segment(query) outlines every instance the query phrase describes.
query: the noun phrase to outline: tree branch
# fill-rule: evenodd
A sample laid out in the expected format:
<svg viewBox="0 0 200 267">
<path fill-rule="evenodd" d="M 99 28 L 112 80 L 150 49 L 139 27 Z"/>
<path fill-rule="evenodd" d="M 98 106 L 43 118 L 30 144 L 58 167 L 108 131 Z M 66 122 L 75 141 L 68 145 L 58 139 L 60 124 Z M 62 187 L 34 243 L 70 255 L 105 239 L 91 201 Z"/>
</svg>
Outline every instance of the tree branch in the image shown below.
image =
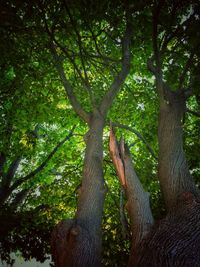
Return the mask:
<svg viewBox="0 0 200 267">
<path fill-rule="evenodd" d="M 55 66 L 60 77 L 60 78 L 65 90 L 71 104 L 74 110 L 85 122 L 89 123 L 90 118 L 90 114 L 83 109 L 83 108 L 77 99 L 75 95 L 72 87 L 70 83 L 66 77 L 62 61 L 58 54 L 57 54 L 54 42 L 56 43 L 57 42 L 49 29 L 44 15 L 44 19 L 46 31 L 49 36 L 50 40 L 50 48 L 49 46 L 52 55 L 55 61 Z"/>
<path fill-rule="evenodd" d="M 90 114 L 83 109 L 83 108 L 77 99 L 69 82 L 66 77 L 63 66 L 61 60 L 56 51 L 56 49 L 53 43 L 54 42 L 51 42 L 50 49 L 55 61 L 56 68 L 66 92 L 70 102 L 74 110 L 84 121 L 88 123 L 90 119 Z"/>
<path fill-rule="evenodd" d="M 30 190 L 31 189 L 24 189 L 22 190 L 16 194 L 15 198 L 13 199 L 10 205 L 10 207 L 12 210 L 16 210 L 22 203 L 28 194 Z"/>
<path fill-rule="evenodd" d="M 125 175 L 124 165 L 121 157 L 120 152 L 119 146 L 116 139 L 115 134 L 111 125 L 110 132 L 109 145 L 109 149 L 112 161 L 117 173 L 117 175 L 123 188 L 127 187 L 126 186 L 126 182 Z"/>
<path fill-rule="evenodd" d="M 15 159 L 10 165 L 7 172 L 4 176 L 2 180 L 2 188 L 6 187 L 7 189 L 10 186 L 11 182 L 12 181 L 14 177 L 16 172 L 21 160 L 21 157 L 19 157 Z"/>
<path fill-rule="evenodd" d="M 156 76 L 156 68 L 153 63 L 154 59 L 154 54 L 152 57 L 147 60 L 147 66 L 150 72 L 151 72 L 155 75 L 153 76 Z"/>
<path fill-rule="evenodd" d="M 192 53 L 191 53 L 189 58 L 188 59 L 182 72 L 180 76 L 179 81 L 178 90 L 181 90 L 185 79 L 185 77 L 187 73 L 187 72 L 191 66 L 193 57 L 194 57 L 194 53 L 195 54 L 193 50 Z"/>
<path fill-rule="evenodd" d="M 11 192 L 23 183 L 29 180 L 44 169 L 50 160 L 61 146 L 68 140 L 70 139 L 73 134 L 74 130 L 76 126 L 73 126 L 73 127 L 68 135 L 61 141 L 57 144 L 57 145 L 48 156 L 40 166 L 39 166 L 33 171 L 27 175 L 17 180 L 13 184 L 10 188 L 10 190 Z"/>
<path fill-rule="evenodd" d="M 161 103 L 164 103 L 164 94 L 163 87 L 162 74 L 162 70 L 161 53 L 160 48 L 158 44 L 158 28 L 159 16 L 162 8 L 164 4 L 165 0 L 160 0 L 157 5 L 157 6 L 154 7 L 152 20 L 153 26 L 152 36 L 153 48 L 154 57 L 156 65 L 155 68 L 156 72 L 154 72 L 156 79 L 156 86 L 157 90 L 160 100 Z M 153 64 L 152 65 L 153 67 Z"/>
<path fill-rule="evenodd" d="M 155 59 L 157 67 L 160 67 L 161 62 L 160 61 L 160 47 L 158 45 L 158 22 L 161 10 L 164 4 L 165 0 L 160 0 L 157 5 L 157 6 L 154 7 L 153 14 L 153 30 L 152 35 L 153 47 Z"/>
<path fill-rule="evenodd" d="M 0 176 L 3 176 L 4 174 L 4 170 L 3 172 L 4 165 L 6 161 L 6 157 L 4 153 L 2 152 L 0 152 Z"/>
<path fill-rule="evenodd" d="M 118 127 L 129 131 L 135 134 L 146 146 L 149 151 L 153 157 L 153 158 L 157 160 L 158 159 L 153 150 L 144 137 L 136 130 L 126 125 L 120 124 L 121 123 L 112 122 L 112 126 L 114 127 Z"/>
<path fill-rule="evenodd" d="M 122 141 L 120 147 L 117 145 L 117 141 L 114 133 L 111 127 L 110 134 L 110 151 L 112 159 L 114 165 L 121 184 L 124 189 L 128 201 L 126 206 L 127 208 L 131 223 L 132 237 L 132 249 L 135 249 L 144 236 L 149 232 L 150 228 L 153 224 L 153 218 L 149 203 L 149 193 L 145 192 L 143 187 L 134 169 L 129 151 L 127 146 Z M 125 184 L 121 176 L 122 171 L 124 176 Z M 120 161 L 122 164 L 115 164 Z M 113 153 L 113 151 L 116 152 L 118 153 Z"/>
<path fill-rule="evenodd" d="M 112 104 L 113 101 L 121 86 L 125 80 L 130 70 L 131 54 L 131 39 L 133 31 L 132 30 L 132 24 L 130 23 L 130 19 L 131 18 L 127 17 L 127 24 L 122 43 L 122 64 L 121 69 L 115 78 L 113 82 L 110 87 L 109 91 L 107 92 L 103 98 L 101 103 L 100 108 L 101 113 L 105 115 L 109 109 Z"/>
<path fill-rule="evenodd" d="M 64 5 L 67 12 L 72 26 L 77 37 L 77 43 L 79 48 L 80 56 L 79 54 L 81 63 L 84 73 L 84 78 L 77 66 L 75 62 L 73 60 L 73 65 L 76 66 L 76 70 L 78 70 L 78 73 L 89 95 L 91 103 L 93 107 L 95 106 L 95 102 L 93 94 L 90 86 L 89 79 L 88 77 L 86 68 L 83 56 L 83 52 L 84 50 L 82 44 L 82 38 L 77 28 L 77 25 L 76 20 L 74 20 L 69 8 L 68 9 L 67 2 L 68 1 L 64 1 Z"/>
</svg>

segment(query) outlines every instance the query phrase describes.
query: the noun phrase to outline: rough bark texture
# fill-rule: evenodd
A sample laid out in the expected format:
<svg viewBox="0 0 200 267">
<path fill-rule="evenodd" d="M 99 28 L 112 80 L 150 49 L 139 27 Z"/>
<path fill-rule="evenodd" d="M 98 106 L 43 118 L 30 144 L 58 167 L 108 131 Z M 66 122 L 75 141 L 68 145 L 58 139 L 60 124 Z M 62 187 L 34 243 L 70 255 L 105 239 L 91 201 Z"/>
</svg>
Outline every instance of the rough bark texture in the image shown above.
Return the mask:
<svg viewBox="0 0 200 267">
<path fill-rule="evenodd" d="M 160 101 L 159 129 L 158 133 L 159 143 L 159 165 L 158 171 L 161 187 L 168 213 L 165 219 L 161 220 L 138 245 L 131 255 L 131 264 L 128 266 L 139 267 L 183 267 L 200 266 L 200 204 L 199 191 L 192 179 L 190 175 L 185 155 L 183 150 L 182 131 L 182 119 L 185 108 L 185 103 L 186 99 L 182 91 L 173 92 L 168 89 L 165 93 L 165 100 Z"/>
<path fill-rule="evenodd" d="M 136 267 L 196 267 L 200 266 L 200 204 L 199 199 L 195 198 L 191 192 L 185 192 L 180 197 L 177 204 L 169 213 L 165 219 L 161 220 L 155 228 L 137 247 L 133 256 L 133 261 L 131 266 Z"/>
<path fill-rule="evenodd" d="M 68 239 L 67 246 L 63 245 L 61 250 L 68 250 L 65 252 L 54 249 L 56 262 L 57 267 L 66 266 L 87 267 L 100 266 L 101 244 L 102 235 L 101 230 L 103 207 L 105 196 L 105 190 L 102 165 L 103 157 L 103 148 L 102 139 L 103 129 L 105 125 L 105 121 L 108 111 L 112 104 L 115 97 L 128 74 L 130 69 L 131 51 L 132 24 L 130 22 L 131 17 L 127 9 L 126 20 L 126 27 L 122 41 L 122 55 L 121 68 L 114 79 L 107 92 L 103 97 L 99 107 L 95 105 L 92 91 L 88 91 L 93 109 L 92 115 L 84 110 L 81 104 L 78 100 L 70 83 L 66 77 L 62 58 L 57 54 L 56 47 L 57 46 L 62 49 L 46 23 L 46 30 L 50 38 L 50 48 L 55 61 L 55 65 L 60 77 L 70 102 L 75 112 L 88 124 L 90 129 L 86 137 L 86 149 L 82 185 L 80 191 L 76 216 L 72 226 L 67 231 L 66 229 L 62 231 L 62 226 L 61 224 L 59 232 L 66 232 L 60 236 Z M 59 236 L 53 235 L 53 243 L 56 244 L 59 240 Z M 66 257 L 61 256 L 66 253 Z M 71 57 L 72 62 L 75 60 Z M 72 236 L 76 238 L 68 238 Z M 61 243 L 65 244 L 65 240 Z"/>
<path fill-rule="evenodd" d="M 101 244 L 101 227 L 103 207 L 105 196 L 105 192 L 106 192 L 104 184 L 102 163 L 103 155 L 102 132 L 103 134 L 104 121 L 98 112 L 91 117 L 90 128 L 86 136 L 86 149 L 84 167 L 82 185 L 79 191 L 78 209 L 74 220 L 69 222 L 65 222 L 58 225 L 55 230 L 53 236 L 53 253 L 57 267 L 66 267 L 68 266 L 85 267 L 100 266 Z"/>
<path fill-rule="evenodd" d="M 124 162 L 126 182 L 126 193 L 128 200 L 127 205 L 126 205 L 129 215 L 131 222 L 132 239 L 133 239 L 132 243 L 132 247 L 135 247 L 136 244 L 141 241 L 144 236 L 148 233 L 153 223 L 153 219 L 150 207 L 149 198 L 149 193 L 144 191 L 144 189 L 133 167 L 133 165 L 132 160 L 128 151 L 126 147 L 124 158 Z"/>
<path fill-rule="evenodd" d="M 166 97 L 166 101 L 160 106 L 159 127 L 158 131 L 159 147 L 159 160 L 158 173 L 161 186 L 161 190 L 163 194 L 166 206 L 168 210 L 176 204 L 177 198 L 181 193 L 186 192 L 192 192 L 195 196 L 199 196 L 199 191 L 195 185 L 193 181 L 189 172 L 187 161 L 183 149 L 183 141 L 182 134 L 183 136 L 182 125 L 182 118 L 185 111 L 185 99 L 184 95 L 179 92 L 171 92 L 167 91 L 168 95 Z"/>
<path fill-rule="evenodd" d="M 110 151 L 113 162 L 117 172 L 118 177 L 127 197 L 127 202 L 126 207 L 128 211 L 128 214 L 130 218 L 131 224 L 132 244 L 131 255 L 134 255 L 135 248 L 140 242 L 149 232 L 153 223 L 153 218 L 152 213 L 150 208 L 149 197 L 149 193 L 144 191 L 144 189 L 134 169 L 131 157 L 127 146 L 124 146 L 123 140 L 120 143 L 120 147 L 117 143 L 113 130 L 111 128 L 110 135 Z M 130 256 L 129 262 L 128 266 L 132 266 L 132 256 Z"/>
<path fill-rule="evenodd" d="M 59 223 L 54 230 L 52 238 L 53 238 L 52 247 L 52 251 L 56 265 L 57 266 L 67 267 L 68 266 L 96 266 L 96 260 L 94 256 L 94 243 L 90 234 L 88 230 L 78 225 L 77 220 L 66 220 Z"/>
</svg>

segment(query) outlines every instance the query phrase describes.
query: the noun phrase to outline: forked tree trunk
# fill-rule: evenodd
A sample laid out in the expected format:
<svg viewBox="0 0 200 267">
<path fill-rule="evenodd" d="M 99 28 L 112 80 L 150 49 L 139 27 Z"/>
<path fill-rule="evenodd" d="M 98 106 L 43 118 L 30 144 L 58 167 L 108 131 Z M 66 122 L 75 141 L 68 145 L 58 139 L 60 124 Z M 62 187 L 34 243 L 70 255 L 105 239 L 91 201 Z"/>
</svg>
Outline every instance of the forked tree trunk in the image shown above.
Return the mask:
<svg viewBox="0 0 200 267">
<path fill-rule="evenodd" d="M 100 266 L 101 244 L 101 227 L 103 207 L 106 192 L 104 184 L 102 163 L 103 157 L 103 150 L 102 137 L 104 124 L 104 120 L 99 114 L 95 114 L 91 119 L 90 128 L 86 136 L 86 148 L 84 166 L 82 185 L 79 191 L 78 207 L 76 215 L 74 220 L 61 222 L 54 231 L 52 244 L 56 267 L 92 267 Z"/>
<path fill-rule="evenodd" d="M 46 30 L 49 35 L 51 42 L 50 46 L 51 52 L 55 60 L 55 64 L 60 77 L 68 97 L 73 108 L 77 115 L 84 120 L 88 124 L 90 129 L 87 135 L 86 146 L 86 150 L 83 177 L 78 203 L 78 207 L 75 220 L 62 224 L 54 231 L 53 238 L 53 252 L 57 267 L 92 267 L 96 267 L 100 266 L 101 245 L 101 229 L 103 206 L 105 195 L 105 189 L 104 184 L 102 163 L 103 159 L 103 151 L 102 136 L 107 114 L 115 98 L 127 76 L 130 70 L 131 54 L 132 22 L 128 6 L 125 15 L 126 25 L 122 39 L 121 68 L 114 78 L 108 90 L 103 97 L 97 108 L 96 99 L 93 91 L 89 84 L 87 77 L 85 77 L 84 86 L 87 84 L 87 90 L 89 94 L 91 106 L 93 107 L 93 111 L 92 115 L 86 111 L 84 109 L 74 94 L 74 90 L 70 83 L 66 77 L 63 65 L 63 60 L 57 52 L 56 46 L 60 46 L 59 51 L 61 47 L 54 37 L 46 24 Z M 80 47 L 80 40 L 76 43 Z M 74 62 L 73 67 L 77 64 Z M 79 68 L 78 72 L 82 73 Z M 72 62 L 75 60 L 71 58 Z"/>
</svg>

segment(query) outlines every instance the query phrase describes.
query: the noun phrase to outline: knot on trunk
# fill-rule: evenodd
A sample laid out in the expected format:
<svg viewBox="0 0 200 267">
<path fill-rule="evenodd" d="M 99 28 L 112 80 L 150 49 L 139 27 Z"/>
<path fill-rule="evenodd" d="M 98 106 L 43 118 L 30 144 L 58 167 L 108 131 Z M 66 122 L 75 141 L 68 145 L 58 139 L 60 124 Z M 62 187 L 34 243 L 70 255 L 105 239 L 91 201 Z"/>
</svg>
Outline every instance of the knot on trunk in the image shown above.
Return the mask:
<svg viewBox="0 0 200 267">
<path fill-rule="evenodd" d="M 53 230 L 51 244 L 53 260 L 54 260 L 56 267 L 86 267 L 90 267 L 95 266 L 96 262 L 95 256 L 93 252 L 95 247 L 94 240 L 90 235 L 88 230 L 81 224 L 80 224 L 75 220 L 66 220 L 59 223 Z M 87 264 L 83 266 L 83 262 Z"/>
</svg>

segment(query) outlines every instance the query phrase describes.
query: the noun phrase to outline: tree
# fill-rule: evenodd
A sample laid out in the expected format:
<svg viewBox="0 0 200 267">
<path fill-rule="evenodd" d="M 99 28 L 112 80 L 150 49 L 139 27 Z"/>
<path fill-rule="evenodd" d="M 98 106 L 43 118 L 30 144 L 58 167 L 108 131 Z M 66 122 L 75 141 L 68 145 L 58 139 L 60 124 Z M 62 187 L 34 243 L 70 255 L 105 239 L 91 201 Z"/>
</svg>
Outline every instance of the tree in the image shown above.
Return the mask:
<svg viewBox="0 0 200 267">
<path fill-rule="evenodd" d="M 127 206 L 128 212 L 131 220 L 132 230 L 132 248 L 128 266 L 199 266 L 199 231 L 193 229 L 199 229 L 199 190 L 196 186 L 190 175 L 186 158 L 183 150 L 182 123 L 183 117 L 186 110 L 186 101 L 195 91 L 192 87 L 191 81 L 185 76 L 189 71 L 190 75 L 198 66 L 198 61 L 199 51 L 195 49 L 197 44 L 191 45 L 191 36 L 187 34 L 192 26 L 196 25 L 195 12 L 195 5 L 190 7 L 194 10 L 189 12 L 188 5 L 182 7 L 179 2 L 173 3 L 168 7 L 163 0 L 154 5 L 152 16 L 153 31 L 152 32 L 153 54 L 151 58 L 148 62 L 148 66 L 151 72 L 155 75 L 156 83 L 156 88 L 159 98 L 159 107 L 158 139 L 159 145 L 158 170 L 158 176 L 167 211 L 167 216 L 158 225 L 151 229 L 154 223 L 149 204 L 148 194 L 144 190 L 133 168 L 128 148 L 124 146 L 123 141 L 118 145 L 113 131 L 111 129 L 110 142 L 110 151 L 121 183 L 126 193 L 128 201 Z M 170 58 L 174 60 L 173 56 L 177 54 L 180 56 L 180 51 L 184 56 L 184 62 L 176 74 L 179 76 L 175 82 L 171 80 L 166 70 L 162 67 L 167 65 Z M 179 15 L 180 10 L 188 13 L 188 17 L 183 18 L 183 15 Z M 165 25 L 163 22 L 163 16 L 167 16 L 169 24 Z M 177 25 L 177 17 L 175 19 L 174 14 L 178 16 L 179 24 Z M 176 26 L 174 32 L 172 28 L 176 21 Z M 172 10 L 170 15 L 165 11 Z M 168 70 L 170 73 L 170 67 L 168 66 Z M 162 36 L 161 40 L 158 36 Z"/>
<path fill-rule="evenodd" d="M 76 215 L 74 220 L 62 222 L 55 231 L 53 237 L 53 250 L 55 257 L 56 266 L 97 266 L 100 264 L 101 246 L 101 230 L 103 207 L 106 190 L 103 174 L 103 148 L 102 137 L 108 111 L 115 97 L 129 72 L 130 66 L 130 45 L 132 33 L 132 26 L 130 22 L 130 11 L 125 6 L 125 27 L 123 35 L 119 37 L 121 40 L 121 69 L 118 70 L 108 90 L 102 96 L 100 100 L 92 86 L 92 80 L 88 76 L 87 71 L 89 67 L 86 60 L 84 62 L 83 53 L 87 54 L 88 38 L 96 47 L 96 52 L 100 59 L 104 60 L 98 47 L 98 41 L 97 36 L 101 34 L 101 27 L 95 37 L 96 29 L 89 25 L 87 25 L 91 33 L 91 37 L 87 38 L 85 43 L 82 41 L 84 37 L 81 31 L 72 14 L 67 2 L 64 2 L 64 7 L 67 17 L 68 22 L 73 29 L 75 36 L 75 47 L 72 51 L 77 51 L 80 56 L 80 63 L 76 61 L 76 53 L 72 59 L 73 54 L 68 46 L 66 47 L 59 43 L 58 38 L 54 30 L 58 25 L 52 25 L 50 30 L 46 20 L 46 30 L 50 38 L 50 46 L 51 52 L 54 58 L 56 67 L 67 95 L 74 110 L 87 124 L 89 129 L 85 137 L 86 147 L 84 162 L 82 183 L 79 192 L 78 205 Z M 90 112 L 87 112 L 82 106 L 78 100 L 73 87 L 65 75 L 64 63 L 65 58 L 71 61 L 81 83 L 81 91 L 88 91 L 90 106 Z M 86 5 L 81 5 L 79 8 L 85 9 Z M 58 49 L 62 50 L 62 54 L 58 54 Z M 109 25 L 107 21 L 103 21 L 105 25 Z M 84 75 L 81 73 L 80 66 L 83 70 Z M 81 10 L 75 10 L 77 13 Z"/>
<path fill-rule="evenodd" d="M 125 237 L 129 228 L 132 247 L 128 266 L 163 266 L 176 264 L 180 266 L 183 261 L 186 266 L 199 264 L 198 250 L 194 258 L 191 250 L 185 248 L 192 239 L 188 222 L 198 226 L 198 203 L 199 191 L 191 177 L 183 150 L 182 123 L 185 119 L 185 127 L 195 127 L 196 121 L 185 115 L 187 109 L 191 114 L 199 115 L 192 108 L 196 107 L 199 97 L 198 88 L 198 38 L 193 37 L 193 30 L 199 24 L 198 5 L 194 2 L 164 1 L 139 3 L 100 1 L 102 2 L 80 1 L 74 3 L 70 1 L 50 1 L 46 3 L 38 1 L 33 5 L 19 1 L 17 16 L 19 20 L 14 30 L 14 41 L 18 40 L 15 35 L 17 29 L 33 38 L 30 44 L 42 65 L 35 73 L 41 73 L 45 83 L 45 89 L 40 87 L 34 91 L 38 97 L 38 91 L 45 92 L 52 81 L 53 91 L 48 99 L 53 99 L 51 107 L 47 109 L 49 116 L 43 118 L 42 124 L 52 116 L 58 121 L 62 113 L 58 111 L 56 99 L 60 99 L 72 107 L 77 116 L 66 125 L 76 124 L 77 117 L 83 119 L 81 133 L 85 135 L 86 148 L 84 159 L 82 182 L 75 191 L 78 195 L 77 211 L 74 219 L 62 221 L 54 230 L 52 246 L 56 266 L 100 266 L 102 233 L 101 229 L 105 196 L 108 186 L 109 206 L 113 213 L 117 211 L 111 205 L 119 199 L 111 194 L 118 192 L 117 181 L 110 182 L 112 175 L 108 155 L 103 162 L 104 141 L 102 133 L 107 134 L 107 127 L 110 118 L 118 132 L 130 131 L 135 137 L 125 133 L 127 140 L 132 143 L 129 148 L 121 141 L 119 147 L 112 129 L 110 143 L 111 154 L 124 192 L 128 201 L 127 208 L 130 219 L 126 219 L 123 208 L 123 191 L 120 200 L 120 217 Z M 104 218 L 103 227 L 108 236 L 117 236 L 116 223 L 111 222 L 107 208 Z M 159 211 L 161 204 L 149 203 L 149 189 L 158 203 L 161 193 L 165 203 L 166 210 Z M 157 114 L 159 108 L 158 144 L 155 133 Z M 156 225 L 152 217 L 162 217 L 163 213 L 168 215 Z M 197 230 L 193 244 L 198 247 L 199 235 Z M 109 253 L 106 262 L 104 257 L 105 266 L 113 265 L 114 259 L 108 260 Z M 41 180 L 44 196 L 48 195 L 48 189 Z M 194 160 L 190 158 L 191 167 L 196 170 L 196 155 Z M 155 173 L 157 158 L 159 184 L 155 179 Z M 35 109 L 39 110 L 44 99 L 43 95 Z M 152 91 L 153 83 L 152 74 L 156 81 L 156 91 Z M 189 99 L 189 107 L 185 107 L 186 101 L 192 93 L 195 97 Z M 190 143 L 185 140 L 186 151 L 192 148 Z M 134 155 L 135 164 L 133 168 L 130 153 Z M 27 128 L 32 131 L 34 126 L 27 122 Z M 36 61 L 27 62 L 24 66 L 31 66 Z M 58 198 L 50 201 L 59 201 L 60 193 L 56 190 Z M 183 223 L 182 231 L 179 230 L 180 219 Z M 125 243 L 126 248 L 120 248 L 120 252 L 129 250 Z M 59 76 L 61 83 L 51 78 Z M 68 100 L 62 100 L 64 90 Z M 14 143 L 22 138 L 18 133 Z M 59 183 L 64 186 L 67 182 L 63 179 Z M 20 178 L 15 176 L 16 183 L 20 183 Z M 177 235 L 171 237 L 172 228 Z M 56 189 L 56 184 L 53 180 L 51 186 Z M 15 157 L 10 162 L 10 168 L 14 163 Z M 75 172 L 70 172 L 69 176 L 76 176 Z M 77 187 L 77 180 L 72 186 Z M 185 256 L 178 249 L 184 250 Z M 38 123 L 36 116 L 33 121 Z M 164 251 L 158 248 L 164 246 Z M 46 179 L 41 175 L 40 180 Z M 109 251 L 114 250 L 110 245 Z M 23 52 L 25 45 L 21 45 Z M 24 101 L 29 98 L 23 96 Z M 150 153 L 147 157 L 145 151 Z M 66 191 L 71 191 L 66 186 Z M 137 174 L 141 175 L 141 181 Z M 177 251 L 171 251 L 175 247 Z M 169 256 L 173 254 L 176 258 Z M 153 209 L 153 216 L 150 205 Z M 57 70 L 56 74 L 53 67 Z"/>
</svg>

